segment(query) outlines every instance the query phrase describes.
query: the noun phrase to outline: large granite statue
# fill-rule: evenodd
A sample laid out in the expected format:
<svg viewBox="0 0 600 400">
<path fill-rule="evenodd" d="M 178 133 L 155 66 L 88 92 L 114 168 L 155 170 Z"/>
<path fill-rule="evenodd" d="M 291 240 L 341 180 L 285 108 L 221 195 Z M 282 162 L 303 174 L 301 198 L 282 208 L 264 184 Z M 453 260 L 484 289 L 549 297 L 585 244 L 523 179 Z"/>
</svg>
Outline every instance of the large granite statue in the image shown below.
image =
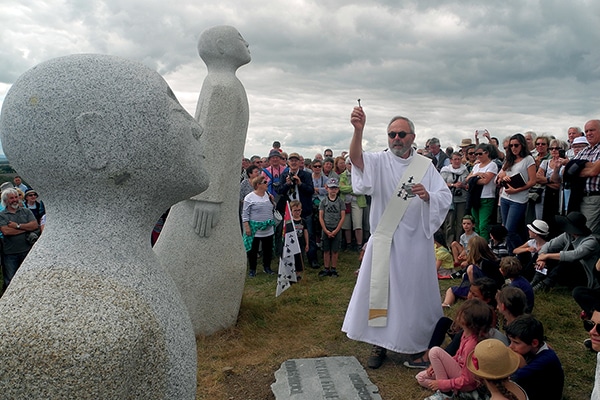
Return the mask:
<svg viewBox="0 0 600 400">
<path fill-rule="evenodd" d="M 247 97 L 244 88 L 235 74 L 237 69 L 251 60 L 247 43 L 235 28 L 228 26 L 217 26 L 202 32 L 197 50 L 209 69 L 201 90 L 195 116 L 203 130 L 200 141 L 205 152 L 204 164 L 210 176 L 210 186 L 204 193 L 179 203 L 171 209 L 160 236 L 154 248 L 158 256 L 176 283 L 188 308 L 195 333 L 207 335 L 234 325 L 239 311 L 245 279 L 246 258 L 240 233 L 238 209 L 240 165 L 243 153 L 249 118 Z"/>
<path fill-rule="evenodd" d="M 196 391 L 196 347 L 191 321 L 174 282 L 161 266 L 150 246 L 149 235 L 156 220 L 171 205 L 200 192 L 208 186 L 208 178 L 201 166 L 200 126 L 182 107 L 160 75 L 137 63 L 106 55 L 74 55 L 47 61 L 31 69 L 18 79 L 7 94 L 1 113 L 0 130 L 4 150 L 11 163 L 43 196 L 48 208 L 48 219 L 45 230 L 16 275 L 0 303 L 0 397 L 20 399 L 194 399 Z"/>
</svg>

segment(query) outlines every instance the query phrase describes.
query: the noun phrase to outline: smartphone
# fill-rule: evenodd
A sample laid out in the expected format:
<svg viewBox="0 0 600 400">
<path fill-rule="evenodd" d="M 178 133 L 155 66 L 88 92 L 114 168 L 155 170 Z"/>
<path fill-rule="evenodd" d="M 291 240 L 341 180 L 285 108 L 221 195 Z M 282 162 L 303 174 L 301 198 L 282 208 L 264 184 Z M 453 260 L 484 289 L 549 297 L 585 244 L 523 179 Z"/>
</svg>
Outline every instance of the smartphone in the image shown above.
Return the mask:
<svg viewBox="0 0 600 400">
<path fill-rule="evenodd" d="M 485 134 L 486 130 L 484 129 L 480 129 L 476 130 L 477 135 L 478 134 L 482 134 L 481 135 Z"/>
<path fill-rule="evenodd" d="M 559 158 L 566 158 L 566 153 L 564 149 L 560 149 L 559 152 Z"/>
</svg>

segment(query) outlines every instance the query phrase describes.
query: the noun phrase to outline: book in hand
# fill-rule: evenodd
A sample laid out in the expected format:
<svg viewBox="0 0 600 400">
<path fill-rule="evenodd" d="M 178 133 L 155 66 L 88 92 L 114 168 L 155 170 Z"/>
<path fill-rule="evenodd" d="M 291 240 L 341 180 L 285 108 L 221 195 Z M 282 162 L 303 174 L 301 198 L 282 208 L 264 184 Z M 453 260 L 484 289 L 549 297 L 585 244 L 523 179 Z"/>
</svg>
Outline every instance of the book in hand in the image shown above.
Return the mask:
<svg viewBox="0 0 600 400">
<path fill-rule="evenodd" d="M 510 181 L 508 182 L 503 182 L 503 186 L 506 187 L 506 185 L 510 185 L 511 187 L 516 189 L 525 186 L 527 182 L 526 182 L 521 173 L 518 173 L 510 177 Z"/>
</svg>

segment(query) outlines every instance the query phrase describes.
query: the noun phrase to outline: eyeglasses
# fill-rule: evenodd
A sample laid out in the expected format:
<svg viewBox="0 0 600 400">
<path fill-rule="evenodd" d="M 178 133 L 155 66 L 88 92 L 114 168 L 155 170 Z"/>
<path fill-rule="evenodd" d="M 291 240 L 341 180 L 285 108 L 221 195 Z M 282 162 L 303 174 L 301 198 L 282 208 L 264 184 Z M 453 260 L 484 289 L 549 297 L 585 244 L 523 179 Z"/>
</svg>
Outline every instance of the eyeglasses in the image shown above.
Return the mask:
<svg viewBox="0 0 600 400">
<path fill-rule="evenodd" d="M 518 144 L 509 144 L 509 147 L 513 148 L 520 147 L 521 145 L 517 143 Z"/>
<path fill-rule="evenodd" d="M 388 136 L 392 139 L 393 139 L 397 136 L 398 136 L 402 139 L 406 137 L 409 133 L 408 133 L 404 131 L 399 131 L 401 132 L 388 132 Z"/>
<path fill-rule="evenodd" d="M 549 147 L 549 150 L 557 150 L 557 151 L 562 149 L 559 147 Z"/>
<path fill-rule="evenodd" d="M 600 324 L 591 320 L 584 320 L 583 323 L 584 329 L 588 332 L 595 330 L 596 335 L 597 334 L 600 334 L 600 332 L 598 329 L 598 325 Z"/>
<path fill-rule="evenodd" d="M 537 146 L 546 146 L 547 144 L 543 142 L 539 142 L 539 143 L 534 144 Z"/>
<path fill-rule="evenodd" d="M 268 185 L 268 182 L 267 181 L 263 181 L 258 184 L 263 184 Z"/>
<path fill-rule="evenodd" d="M 474 153 L 476 156 L 480 156 L 484 154 L 484 152 L 478 152 Z"/>
<path fill-rule="evenodd" d="M 38 197 L 38 195 L 34 193 L 30 193 L 29 195 L 28 193 L 26 197 L 30 197 L 28 196 L 34 197 Z"/>
<path fill-rule="evenodd" d="M 313 165 L 313 168 L 322 168 L 322 165 Z"/>
<path fill-rule="evenodd" d="M 473 152 L 469 152 L 466 154 L 470 155 L 474 155 L 477 153 Z"/>
</svg>

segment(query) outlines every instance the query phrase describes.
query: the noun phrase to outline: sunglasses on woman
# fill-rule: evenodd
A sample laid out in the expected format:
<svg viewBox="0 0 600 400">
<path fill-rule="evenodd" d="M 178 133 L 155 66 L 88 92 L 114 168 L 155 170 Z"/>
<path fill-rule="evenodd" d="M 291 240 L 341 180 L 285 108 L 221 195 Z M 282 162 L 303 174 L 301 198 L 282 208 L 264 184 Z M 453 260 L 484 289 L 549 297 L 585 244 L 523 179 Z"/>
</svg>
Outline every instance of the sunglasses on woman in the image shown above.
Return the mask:
<svg viewBox="0 0 600 400">
<path fill-rule="evenodd" d="M 583 323 L 584 329 L 588 332 L 595 330 L 595 333 L 600 335 L 600 331 L 598 329 L 598 325 L 600 324 L 591 320 L 584 320 Z"/>
</svg>

